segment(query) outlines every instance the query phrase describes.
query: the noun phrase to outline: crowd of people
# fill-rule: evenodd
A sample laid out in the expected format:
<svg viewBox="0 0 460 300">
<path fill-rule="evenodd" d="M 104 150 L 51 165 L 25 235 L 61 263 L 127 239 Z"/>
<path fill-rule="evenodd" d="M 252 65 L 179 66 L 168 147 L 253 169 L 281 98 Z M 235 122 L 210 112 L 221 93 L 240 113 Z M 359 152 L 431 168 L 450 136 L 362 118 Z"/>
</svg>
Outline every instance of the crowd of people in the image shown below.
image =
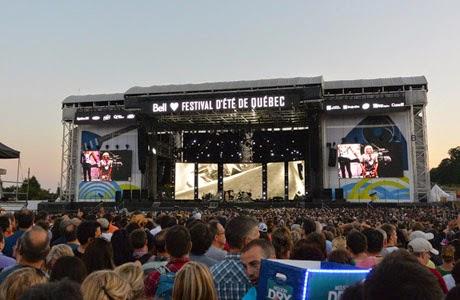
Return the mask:
<svg viewBox="0 0 460 300">
<path fill-rule="evenodd" d="M 277 208 L 253 210 L 233 209 L 224 210 L 141 212 L 123 213 L 105 212 L 103 208 L 93 213 L 64 213 L 55 215 L 23 209 L 13 214 L 0 215 L 0 299 L 67 299 L 109 300 L 128 299 L 256 299 L 262 259 L 276 259 L 328 261 L 371 270 L 365 281 L 356 283 L 345 290 L 341 299 L 460 299 L 460 231 L 460 217 L 454 209 L 440 207 L 370 208 L 325 208 L 319 209 Z"/>
</svg>

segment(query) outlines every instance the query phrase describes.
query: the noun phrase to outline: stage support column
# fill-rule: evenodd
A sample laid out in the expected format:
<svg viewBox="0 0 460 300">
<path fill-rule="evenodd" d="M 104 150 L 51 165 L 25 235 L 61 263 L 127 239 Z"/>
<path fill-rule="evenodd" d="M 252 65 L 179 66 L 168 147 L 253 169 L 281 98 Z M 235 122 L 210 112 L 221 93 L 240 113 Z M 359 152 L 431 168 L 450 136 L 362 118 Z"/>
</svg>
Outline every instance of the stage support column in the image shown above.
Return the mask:
<svg viewBox="0 0 460 300">
<path fill-rule="evenodd" d="M 241 161 L 244 162 L 253 162 L 253 132 L 250 130 L 244 133 L 244 139 L 241 145 Z"/>
<path fill-rule="evenodd" d="M 308 124 L 309 130 L 307 140 L 307 159 L 309 167 L 308 168 L 308 192 L 314 197 L 319 197 L 323 186 L 322 179 L 322 174 L 321 170 L 322 162 L 321 150 L 324 145 L 322 145 L 321 126 L 321 117 L 320 112 L 314 111 L 310 113 Z"/>
<path fill-rule="evenodd" d="M 183 149 L 183 132 L 181 131 L 176 131 L 178 132 L 174 132 L 173 136 L 174 142 L 174 150 L 179 149 Z M 176 161 L 183 162 L 183 151 L 177 151 L 176 154 Z"/>
<path fill-rule="evenodd" d="M 151 167 L 149 169 L 150 174 L 149 175 L 150 181 L 150 185 L 149 189 L 151 193 L 150 192 L 150 197 L 153 197 L 154 200 L 158 199 L 158 155 L 159 153 L 157 136 L 156 133 L 155 133 L 150 136 L 151 142 L 151 154 L 150 152 L 148 156 L 149 158 L 149 163 Z"/>
</svg>

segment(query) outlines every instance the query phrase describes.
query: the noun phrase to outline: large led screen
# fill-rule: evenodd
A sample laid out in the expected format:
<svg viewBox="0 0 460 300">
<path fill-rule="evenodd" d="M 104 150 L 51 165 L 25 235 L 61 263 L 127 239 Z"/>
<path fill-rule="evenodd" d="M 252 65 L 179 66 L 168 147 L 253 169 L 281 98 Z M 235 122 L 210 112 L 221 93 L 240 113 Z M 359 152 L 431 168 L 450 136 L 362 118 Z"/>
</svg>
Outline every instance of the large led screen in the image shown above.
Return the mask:
<svg viewBox="0 0 460 300">
<path fill-rule="evenodd" d="M 194 188 L 195 178 L 194 174 L 195 168 L 195 163 L 176 163 L 175 168 L 175 200 L 194 200 Z"/>
<path fill-rule="evenodd" d="M 284 200 L 285 187 L 284 189 L 285 181 L 285 166 L 284 162 L 279 162 L 275 163 L 267 163 L 267 198 L 272 199 L 276 197 L 282 197 Z"/>
<path fill-rule="evenodd" d="M 288 198 L 291 200 L 295 198 L 296 196 L 300 197 L 305 195 L 305 161 L 292 161 L 288 163 L 288 180 L 289 184 L 288 191 Z"/>
<path fill-rule="evenodd" d="M 394 143 L 390 143 L 382 147 L 379 147 L 375 145 L 367 144 L 340 144 L 337 146 L 338 164 L 338 172 L 339 178 L 368 178 L 391 177 L 403 177 L 402 148 L 400 144 Z"/>
<path fill-rule="evenodd" d="M 218 193 L 218 164 L 204 163 L 198 165 L 198 190 L 199 198 L 204 199 L 208 199 L 208 200 L 216 198 Z"/>
<path fill-rule="evenodd" d="M 112 150 L 110 151 L 82 151 L 81 154 L 80 160 L 82 172 L 81 181 L 129 181 L 131 176 L 132 162 L 132 150 Z"/>
<path fill-rule="evenodd" d="M 223 173 L 224 177 L 223 181 L 224 199 L 231 201 L 248 201 L 252 199 L 262 199 L 262 164 L 252 163 L 242 163 L 238 164 L 223 164 Z"/>
</svg>

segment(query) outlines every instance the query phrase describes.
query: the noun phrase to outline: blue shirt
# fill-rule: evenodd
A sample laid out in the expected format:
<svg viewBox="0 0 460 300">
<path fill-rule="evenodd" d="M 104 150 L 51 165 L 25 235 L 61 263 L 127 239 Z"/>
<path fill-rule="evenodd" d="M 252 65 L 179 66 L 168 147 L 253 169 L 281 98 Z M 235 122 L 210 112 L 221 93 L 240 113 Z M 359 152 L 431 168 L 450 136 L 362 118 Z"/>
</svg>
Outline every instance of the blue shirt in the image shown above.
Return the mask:
<svg viewBox="0 0 460 300">
<path fill-rule="evenodd" d="M 0 254 L 0 270 L 7 268 L 16 264 L 16 260 L 10 257 L 6 256 L 1 253 Z"/>
<path fill-rule="evenodd" d="M 240 255 L 228 254 L 223 261 L 217 263 L 210 269 L 213 276 L 219 299 L 222 300 L 239 300 L 243 298 L 252 285 L 249 279 L 245 273 L 244 268 L 240 260 Z"/>
<path fill-rule="evenodd" d="M 242 299 L 243 300 L 256 300 L 257 298 L 257 291 L 256 287 L 252 287 L 246 294 Z"/>
<path fill-rule="evenodd" d="M 25 231 L 19 230 L 17 230 L 14 234 L 9 237 L 5 238 L 5 248 L 4 246 L 3 252 L 6 256 L 13 257 L 13 248 L 16 244 L 18 239 L 21 238 Z"/>
</svg>

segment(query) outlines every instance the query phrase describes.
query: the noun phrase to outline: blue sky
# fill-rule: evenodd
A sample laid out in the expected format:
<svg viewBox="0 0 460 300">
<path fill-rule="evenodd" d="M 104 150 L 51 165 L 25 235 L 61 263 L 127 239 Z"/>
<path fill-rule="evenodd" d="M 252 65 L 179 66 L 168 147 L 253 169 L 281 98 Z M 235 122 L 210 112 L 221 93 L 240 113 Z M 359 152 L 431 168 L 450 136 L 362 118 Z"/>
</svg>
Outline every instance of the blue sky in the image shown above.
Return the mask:
<svg viewBox="0 0 460 300">
<path fill-rule="evenodd" d="M 430 165 L 435 166 L 446 156 L 449 148 L 460 145 L 460 135 L 457 122 L 460 105 L 457 99 L 457 88 L 460 77 L 460 1 L 226 1 L 82 1 L 0 1 L 0 141 L 22 151 L 21 176 L 26 176 L 28 166 L 45 188 L 55 189 L 60 177 L 61 140 L 62 133 L 60 104 L 67 95 L 123 92 L 134 85 L 145 86 L 168 83 L 193 83 L 216 81 L 323 75 L 326 80 L 388 77 L 395 76 L 426 75 L 429 83 L 428 130 Z M 1 160 L 0 167 L 9 169 L 6 179 L 15 179 L 16 161 Z"/>
</svg>

